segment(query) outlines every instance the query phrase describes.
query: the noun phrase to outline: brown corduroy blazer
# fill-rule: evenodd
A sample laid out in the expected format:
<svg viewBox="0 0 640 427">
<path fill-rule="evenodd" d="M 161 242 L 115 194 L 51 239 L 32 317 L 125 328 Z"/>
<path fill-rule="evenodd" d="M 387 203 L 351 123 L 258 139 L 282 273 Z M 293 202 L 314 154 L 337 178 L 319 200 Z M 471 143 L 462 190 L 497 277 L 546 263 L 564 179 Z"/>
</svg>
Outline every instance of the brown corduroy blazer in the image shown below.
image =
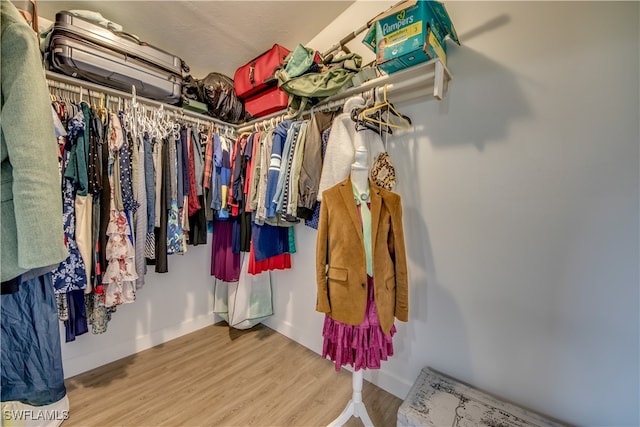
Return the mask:
<svg viewBox="0 0 640 427">
<path fill-rule="evenodd" d="M 328 314 L 335 320 L 346 324 L 359 325 L 364 319 L 367 302 L 367 278 L 363 234 L 360 218 L 353 194 L 351 179 L 347 179 L 323 192 L 316 250 L 317 298 L 316 310 Z M 370 204 L 372 227 L 373 274 L 375 301 L 381 327 L 385 334 L 389 333 L 394 321 L 394 317 L 401 321 L 408 321 L 408 279 L 402 220 L 401 198 L 398 194 L 380 188 L 370 181 Z"/>
</svg>

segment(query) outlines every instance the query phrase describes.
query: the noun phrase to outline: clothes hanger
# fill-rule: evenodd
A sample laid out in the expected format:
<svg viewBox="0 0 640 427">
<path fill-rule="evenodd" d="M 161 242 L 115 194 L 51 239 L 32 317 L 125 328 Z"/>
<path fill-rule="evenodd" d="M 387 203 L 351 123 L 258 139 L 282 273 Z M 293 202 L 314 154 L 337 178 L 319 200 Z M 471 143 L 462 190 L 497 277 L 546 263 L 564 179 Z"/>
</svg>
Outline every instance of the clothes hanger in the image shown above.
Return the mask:
<svg viewBox="0 0 640 427">
<path fill-rule="evenodd" d="M 359 131 L 367 129 L 372 130 L 377 133 L 380 133 L 379 126 L 364 121 L 361 117 L 362 112 L 371 105 L 370 103 L 371 97 L 367 94 L 370 92 L 365 92 L 358 95 L 354 96 L 345 100 L 342 107 L 340 110 L 344 113 L 350 114 L 350 118 L 355 124 L 356 131 Z"/>
<path fill-rule="evenodd" d="M 387 84 L 385 84 L 383 90 L 383 102 L 363 110 L 358 117 L 365 121 L 380 124 L 392 128 L 407 130 L 411 129 L 412 125 L 409 118 L 399 113 L 395 108 L 387 99 Z"/>
<path fill-rule="evenodd" d="M 362 118 L 362 114 L 363 108 L 362 108 L 352 110 L 351 114 L 351 118 L 355 123 L 355 127 L 356 131 L 364 130 L 368 129 L 373 131 L 381 135 L 383 132 L 391 134 L 393 133 L 392 129 L 388 126 L 384 125 L 380 123 L 375 123 L 372 121 L 367 121 Z"/>
<path fill-rule="evenodd" d="M 104 125 L 106 122 L 108 111 L 106 107 L 105 109 L 105 95 L 104 93 L 100 93 L 100 99 L 98 107 L 96 110 L 97 116 Z M 106 104 L 108 105 L 108 97 L 106 100 Z"/>
</svg>

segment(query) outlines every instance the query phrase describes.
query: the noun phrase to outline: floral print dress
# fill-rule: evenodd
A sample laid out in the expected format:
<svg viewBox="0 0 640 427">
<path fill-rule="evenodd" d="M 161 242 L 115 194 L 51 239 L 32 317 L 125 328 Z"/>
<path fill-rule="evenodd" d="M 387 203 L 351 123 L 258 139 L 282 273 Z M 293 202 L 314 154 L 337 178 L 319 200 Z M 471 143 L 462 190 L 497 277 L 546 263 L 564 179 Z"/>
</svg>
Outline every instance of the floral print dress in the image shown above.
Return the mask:
<svg viewBox="0 0 640 427">
<path fill-rule="evenodd" d="M 118 209 L 116 202 L 115 187 L 120 185 L 119 174 L 114 172 L 119 169 L 112 166 L 118 164 L 124 139 L 120 121 L 117 115 L 112 113 L 110 120 L 110 126 L 108 138 L 110 158 L 109 163 L 109 180 L 111 189 L 110 212 L 110 217 L 107 229 L 108 242 L 105 250 L 108 264 L 103 275 L 102 282 L 104 286 L 104 292 L 101 296 L 101 304 L 107 307 L 134 302 L 136 295 L 136 281 L 138 277 L 135 268 L 135 252 L 131 236 L 131 227 L 126 214 L 124 210 Z"/>
<path fill-rule="evenodd" d="M 52 271 L 52 279 L 56 294 L 64 296 L 69 292 L 86 288 L 87 284 L 86 267 L 82 258 L 76 241 L 75 216 L 75 189 L 72 179 L 63 177 L 62 182 L 63 214 L 64 236 L 69 256 Z M 61 165 L 63 172 L 67 168 L 70 158 L 70 146 L 76 142 L 78 134 L 84 132 L 85 124 L 83 114 L 80 112 L 68 122 L 69 132 L 67 136 L 67 142 L 61 160 Z M 64 302 L 59 301 L 61 319 L 65 318 Z"/>
</svg>

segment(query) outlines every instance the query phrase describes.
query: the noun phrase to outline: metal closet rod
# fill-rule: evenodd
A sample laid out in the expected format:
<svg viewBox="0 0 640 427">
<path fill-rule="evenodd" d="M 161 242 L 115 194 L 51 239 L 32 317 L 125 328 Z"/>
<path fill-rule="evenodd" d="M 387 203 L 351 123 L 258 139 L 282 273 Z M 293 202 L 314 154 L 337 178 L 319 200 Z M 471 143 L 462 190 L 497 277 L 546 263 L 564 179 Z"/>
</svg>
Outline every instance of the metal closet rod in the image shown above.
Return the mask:
<svg viewBox="0 0 640 427">
<path fill-rule="evenodd" d="M 351 93 L 343 98 L 336 99 L 329 101 L 326 100 L 312 107 L 312 109 L 304 111 L 298 116 L 292 117 L 286 112 L 279 111 L 252 121 L 250 123 L 240 126 L 237 130 L 238 133 L 242 133 L 273 128 L 283 120 L 302 120 L 311 117 L 312 112 L 329 111 L 343 106 L 350 97 L 361 94 L 366 98 L 365 92 L 371 94 L 371 89 L 367 90 L 360 90 Z M 376 96 L 382 97 L 382 91 L 385 87 L 378 87 L 373 89 L 377 91 Z M 387 93 L 393 90 L 393 85 L 387 85 Z"/>
<path fill-rule="evenodd" d="M 397 96 L 403 101 L 420 98 L 430 95 L 439 100 L 443 97 L 448 85 L 451 76 L 445 65 L 438 58 L 433 60 L 405 69 L 389 75 L 384 75 L 368 81 L 356 87 L 352 87 L 325 99 L 313 107 L 313 111 L 320 111 L 335 108 L 344 104 L 348 98 L 361 94 L 366 94 L 373 90 L 377 91 L 377 98 L 381 98 L 386 85 L 387 95 Z M 238 133 L 250 132 L 258 128 L 265 129 L 273 124 L 289 117 L 286 111 L 279 111 L 236 127 Z M 305 111 L 299 118 L 310 117 L 310 111 Z"/>
<path fill-rule="evenodd" d="M 237 128 L 237 133 L 242 133 L 260 130 L 260 129 L 275 128 L 275 125 L 284 120 L 290 119 L 297 120 L 302 120 L 311 116 L 312 112 L 327 111 L 343 106 L 349 98 L 360 94 L 364 97 L 368 97 L 372 91 L 376 91 L 376 98 L 382 98 L 382 94 L 385 87 L 384 86 L 370 87 L 365 89 L 360 87 L 350 89 L 344 92 L 324 100 L 312 107 L 312 109 L 305 111 L 296 117 L 291 117 L 287 112 L 279 111 L 252 121 Z M 397 84 L 386 84 L 387 96 L 397 88 Z"/>
<path fill-rule="evenodd" d="M 325 99 L 314 107 L 312 111 L 320 111 L 338 107 L 344 104 L 348 98 L 360 94 L 364 94 L 372 90 L 377 90 L 379 95 L 386 85 L 388 95 L 398 94 L 402 96 L 403 101 L 425 96 L 432 89 L 432 96 L 439 100 L 443 97 L 451 77 L 450 72 L 440 59 L 434 59 L 425 63 L 414 66 L 389 75 L 384 75 L 366 82 L 359 86 L 351 88 Z M 166 110 L 177 112 L 184 116 L 216 124 L 226 129 L 240 133 L 253 131 L 259 127 L 264 128 L 289 117 L 287 110 L 279 111 L 243 124 L 234 125 L 215 118 L 183 109 L 183 108 L 136 96 L 137 102 L 157 107 L 161 106 Z M 49 80 L 70 84 L 79 88 L 85 88 L 131 100 L 134 95 L 63 75 L 47 71 L 46 75 Z M 311 116 L 309 110 L 302 114 L 300 118 Z"/>
<path fill-rule="evenodd" d="M 89 96 L 89 90 L 114 96 L 129 100 L 133 100 L 133 94 L 110 88 L 64 75 L 56 73 L 50 71 L 46 71 L 46 78 L 51 81 L 70 85 L 77 88 L 81 92 L 86 89 Z M 206 115 L 189 111 L 179 107 L 142 97 L 136 95 L 136 102 L 158 108 L 162 107 L 163 110 L 177 113 L 187 119 L 191 119 L 208 123 L 213 123 L 226 129 L 235 130 L 237 126 Z M 60 89 L 64 90 L 67 88 L 54 86 Z"/>
</svg>

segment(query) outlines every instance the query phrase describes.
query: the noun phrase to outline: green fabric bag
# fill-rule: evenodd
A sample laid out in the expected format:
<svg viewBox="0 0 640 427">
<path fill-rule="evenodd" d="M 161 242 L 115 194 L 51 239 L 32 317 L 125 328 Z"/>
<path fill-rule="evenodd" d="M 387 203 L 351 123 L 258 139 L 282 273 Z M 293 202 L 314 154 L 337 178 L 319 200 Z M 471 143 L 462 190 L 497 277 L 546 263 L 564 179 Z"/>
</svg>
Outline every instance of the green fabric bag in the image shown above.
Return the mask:
<svg viewBox="0 0 640 427">
<path fill-rule="evenodd" d="M 275 75 L 278 80 L 278 86 L 289 95 L 289 114 L 298 117 L 310 104 L 312 105 L 327 97 L 334 95 L 351 82 L 354 75 L 360 70 L 362 63 L 362 57 L 354 52 L 345 55 L 334 57 L 328 63 L 324 64 L 324 69 L 320 72 L 311 72 L 293 77 L 287 71 L 288 61 L 283 69 L 277 70 Z M 288 58 L 294 61 L 301 61 L 291 66 L 296 73 L 305 65 L 301 65 L 304 61 L 303 54 L 300 50 L 296 59 Z M 309 49 L 303 48 L 309 54 Z M 310 60 L 313 61 L 313 55 Z"/>
<path fill-rule="evenodd" d="M 307 72 L 314 62 L 315 51 L 309 48 L 306 48 L 300 44 L 298 44 L 285 60 L 285 65 L 284 70 L 289 78 L 295 78 Z"/>
</svg>

